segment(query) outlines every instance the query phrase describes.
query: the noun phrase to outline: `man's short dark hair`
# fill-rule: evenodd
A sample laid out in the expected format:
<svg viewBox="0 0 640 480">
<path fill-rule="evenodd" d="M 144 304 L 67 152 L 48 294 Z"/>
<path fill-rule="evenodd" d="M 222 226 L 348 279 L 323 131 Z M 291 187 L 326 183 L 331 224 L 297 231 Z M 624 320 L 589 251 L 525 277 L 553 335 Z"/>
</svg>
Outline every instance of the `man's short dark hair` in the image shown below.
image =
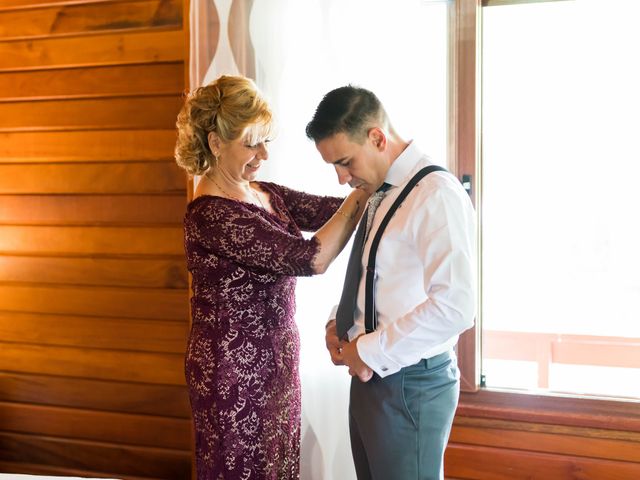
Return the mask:
<svg viewBox="0 0 640 480">
<path fill-rule="evenodd" d="M 363 143 L 369 130 L 377 120 L 382 120 L 385 115 L 384 110 L 380 101 L 373 92 L 360 87 L 348 85 L 333 90 L 326 94 L 318 106 L 312 119 L 305 128 L 307 137 L 317 143 L 322 140 L 338 133 L 344 133 L 351 139 L 359 143 Z"/>
</svg>

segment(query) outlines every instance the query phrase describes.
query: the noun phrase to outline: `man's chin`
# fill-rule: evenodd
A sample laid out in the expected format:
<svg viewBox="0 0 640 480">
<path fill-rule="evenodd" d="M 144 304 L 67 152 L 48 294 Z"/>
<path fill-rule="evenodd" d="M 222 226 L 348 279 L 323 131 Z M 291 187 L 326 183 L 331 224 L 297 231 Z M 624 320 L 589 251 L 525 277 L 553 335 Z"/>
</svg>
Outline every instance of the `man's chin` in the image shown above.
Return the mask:
<svg viewBox="0 0 640 480">
<path fill-rule="evenodd" d="M 370 195 L 374 193 L 375 191 L 370 185 L 362 184 L 360 185 L 354 186 L 353 188 L 361 190 L 369 194 Z"/>
</svg>

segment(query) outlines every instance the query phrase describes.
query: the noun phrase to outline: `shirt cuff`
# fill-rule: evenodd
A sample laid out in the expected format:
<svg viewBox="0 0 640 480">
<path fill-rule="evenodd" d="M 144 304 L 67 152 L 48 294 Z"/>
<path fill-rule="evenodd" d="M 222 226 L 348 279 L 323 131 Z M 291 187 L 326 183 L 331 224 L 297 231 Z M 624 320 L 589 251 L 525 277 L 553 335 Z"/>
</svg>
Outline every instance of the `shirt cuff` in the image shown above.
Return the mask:
<svg viewBox="0 0 640 480">
<path fill-rule="evenodd" d="M 379 330 L 362 336 L 358 338 L 356 345 L 357 350 L 360 357 L 369 368 L 370 368 L 382 378 L 398 372 L 402 366 L 387 356 L 382 350 L 380 342 L 382 331 Z"/>
</svg>

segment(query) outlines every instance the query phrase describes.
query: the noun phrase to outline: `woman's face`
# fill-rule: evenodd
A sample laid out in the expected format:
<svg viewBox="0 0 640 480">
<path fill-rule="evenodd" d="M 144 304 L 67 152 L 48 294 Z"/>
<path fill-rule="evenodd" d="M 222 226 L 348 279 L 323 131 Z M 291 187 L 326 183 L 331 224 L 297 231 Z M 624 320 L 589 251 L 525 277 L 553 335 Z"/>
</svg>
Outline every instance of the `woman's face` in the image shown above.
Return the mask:
<svg viewBox="0 0 640 480">
<path fill-rule="evenodd" d="M 227 176 L 236 181 L 251 181 L 255 180 L 263 162 L 268 159 L 268 151 L 265 144 L 270 140 L 262 138 L 255 139 L 256 135 L 243 135 L 239 139 L 228 142 L 218 141 L 215 146 L 218 159 L 217 167 Z"/>
</svg>

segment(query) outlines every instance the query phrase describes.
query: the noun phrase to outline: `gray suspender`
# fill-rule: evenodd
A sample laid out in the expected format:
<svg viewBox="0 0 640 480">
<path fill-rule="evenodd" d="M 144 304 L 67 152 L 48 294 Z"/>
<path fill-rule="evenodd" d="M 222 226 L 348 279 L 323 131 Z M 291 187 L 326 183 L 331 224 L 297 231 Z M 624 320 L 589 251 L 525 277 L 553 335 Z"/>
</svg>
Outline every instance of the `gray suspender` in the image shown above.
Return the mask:
<svg viewBox="0 0 640 480">
<path fill-rule="evenodd" d="M 448 171 L 440 166 L 433 165 L 421 169 L 408 183 L 397 198 L 385 216 L 376 232 L 371 245 L 366 271 L 365 296 L 365 332 L 368 333 L 375 331 L 377 324 L 377 314 L 375 308 L 374 284 L 375 280 L 375 269 L 377 249 L 383 233 L 386 227 L 397 209 L 419 181 L 427 175 L 435 171 Z"/>
</svg>

